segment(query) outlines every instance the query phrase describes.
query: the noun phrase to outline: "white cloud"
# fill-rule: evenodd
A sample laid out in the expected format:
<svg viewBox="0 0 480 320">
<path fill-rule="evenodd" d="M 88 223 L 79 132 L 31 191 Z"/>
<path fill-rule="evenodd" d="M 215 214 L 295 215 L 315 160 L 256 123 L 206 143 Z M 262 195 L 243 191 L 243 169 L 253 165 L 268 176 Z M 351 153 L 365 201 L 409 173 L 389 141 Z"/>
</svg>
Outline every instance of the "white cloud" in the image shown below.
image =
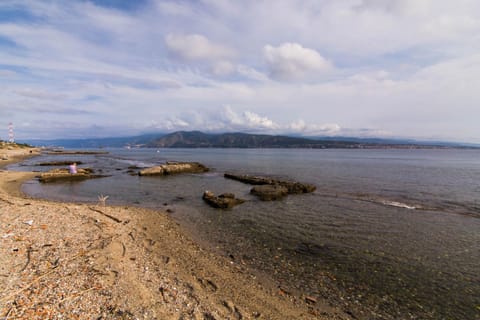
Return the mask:
<svg viewBox="0 0 480 320">
<path fill-rule="evenodd" d="M 245 111 L 244 113 L 244 117 L 246 121 L 247 126 L 252 128 L 263 129 L 277 129 L 278 125 L 273 122 L 273 121 L 266 117 L 261 116 L 253 112 L 249 111 Z"/>
<path fill-rule="evenodd" d="M 231 62 L 222 60 L 214 64 L 214 66 L 212 68 L 212 73 L 218 76 L 224 76 L 232 74 L 235 70 L 236 69 L 234 65 Z"/>
<path fill-rule="evenodd" d="M 284 80 L 289 80 L 301 78 L 314 72 L 325 72 L 331 68 L 331 64 L 316 51 L 312 49 L 302 47 L 300 44 L 294 43 L 284 43 L 277 47 L 266 45 L 263 50 L 264 57 L 267 63 L 270 73 L 273 78 Z"/>
<path fill-rule="evenodd" d="M 381 134 L 387 129 L 392 135 L 431 136 L 440 133 L 446 137 L 479 140 L 480 94 L 475 85 L 480 82 L 480 2 L 475 0 L 344 0 L 294 0 L 236 1 L 208 0 L 196 1 L 148 0 L 134 10 L 102 6 L 95 1 L 62 1 L 0 0 L 0 10 L 19 13 L 19 18 L 0 21 L 0 95 L 0 120 L 18 123 L 47 123 L 54 113 L 58 122 L 70 123 L 70 112 L 76 112 L 74 127 L 89 128 L 91 123 L 102 123 L 106 134 L 117 135 L 126 132 L 120 128 L 144 128 L 153 119 L 157 119 L 159 128 L 182 129 L 254 131 L 338 134 Z M 230 112 L 218 107 L 231 104 Z"/>
<path fill-rule="evenodd" d="M 337 135 L 342 132 L 342 128 L 337 124 L 307 124 L 304 120 L 300 119 L 300 120 L 295 121 L 290 124 L 286 127 L 289 132 L 299 134 L 310 136 L 321 135 L 328 136 Z"/>
<path fill-rule="evenodd" d="M 182 35 L 178 34 L 168 34 L 165 39 L 165 43 L 170 52 L 181 59 L 190 60 L 212 60 L 222 58 L 230 57 L 234 54 L 232 50 L 225 46 L 218 44 L 212 42 L 203 35 L 195 34 Z"/>
<path fill-rule="evenodd" d="M 235 131 L 238 130 L 274 130 L 279 127 L 277 124 L 267 117 L 259 115 L 254 112 L 248 110 L 241 113 L 236 113 L 231 106 L 227 105 L 222 108 L 220 116 L 221 128 L 225 130 Z M 207 118 L 206 122 L 210 121 Z"/>
</svg>

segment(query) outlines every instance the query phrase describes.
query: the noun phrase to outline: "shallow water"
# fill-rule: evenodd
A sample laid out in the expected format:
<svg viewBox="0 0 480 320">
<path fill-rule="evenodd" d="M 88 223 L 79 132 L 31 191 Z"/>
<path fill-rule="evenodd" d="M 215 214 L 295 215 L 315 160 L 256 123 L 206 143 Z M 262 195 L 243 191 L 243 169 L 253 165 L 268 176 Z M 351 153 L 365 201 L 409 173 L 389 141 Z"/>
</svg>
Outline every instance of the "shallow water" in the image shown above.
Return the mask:
<svg viewBox="0 0 480 320">
<path fill-rule="evenodd" d="M 480 319 L 480 150 L 302 150 L 264 149 L 160 149 L 112 149 L 108 155 L 46 155 L 28 160 L 9 169 L 46 170 L 50 168 L 35 166 L 38 162 L 67 160 L 82 161 L 81 167 L 90 167 L 111 177 L 72 183 L 40 185 L 33 180 L 24 185 L 24 191 L 32 196 L 68 201 L 96 202 L 99 194 L 109 195 L 108 204 L 133 204 L 155 208 L 171 207 L 173 217 L 189 228 L 198 236 L 234 259 L 248 264 L 272 276 L 283 289 L 315 297 L 322 297 L 333 302 L 332 293 L 342 297 L 342 306 L 359 318 L 428 319 Z M 315 184 L 318 190 L 312 194 L 292 195 L 278 202 L 262 202 L 248 194 L 251 186 L 222 178 L 225 171 L 279 176 Z M 198 161 L 213 169 L 208 173 L 165 177 L 141 177 L 128 175 L 129 166 L 147 167 L 170 160 Z M 231 192 L 250 201 L 229 211 L 215 210 L 204 204 L 200 196 L 207 189 L 216 193 Z"/>
</svg>

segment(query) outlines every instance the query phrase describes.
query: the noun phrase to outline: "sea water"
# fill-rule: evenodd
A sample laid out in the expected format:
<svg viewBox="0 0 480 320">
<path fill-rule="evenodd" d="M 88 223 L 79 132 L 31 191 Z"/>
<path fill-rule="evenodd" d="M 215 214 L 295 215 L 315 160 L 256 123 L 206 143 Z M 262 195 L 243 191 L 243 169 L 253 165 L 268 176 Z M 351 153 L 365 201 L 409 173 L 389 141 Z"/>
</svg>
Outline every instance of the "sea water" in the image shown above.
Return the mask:
<svg viewBox="0 0 480 320">
<path fill-rule="evenodd" d="M 136 205 L 152 208 L 170 208 L 170 214 L 194 235 L 234 260 L 270 276 L 281 290 L 299 296 L 306 296 L 336 304 L 357 318 L 366 319 L 480 319 L 480 151 L 455 149 L 421 150 L 241 149 L 106 149 L 109 154 L 87 155 L 42 155 L 9 168 L 15 170 L 45 170 L 50 168 L 37 166 L 39 162 L 67 160 L 83 162 L 80 167 L 89 167 L 108 177 L 77 182 L 46 184 L 30 181 L 24 185 L 24 191 L 31 196 L 64 201 L 97 202 L 100 194 L 109 196 L 107 203 Z M 269 175 L 315 184 L 318 189 L 312 194 L 291 195 L 280 201 L 262 202 L 249 194 L 251 186 L 223 178 L 226 171 L 248 174 Z M 160 177 L 141 177 L 135 174 L 136 168 L 158 165 L 168 161 L 198 161 L 212 169 L 207 173 Z M 211 208 L 200 199 L 205 189 L 217 193 L 230 192 L 249 201 L 228 211 Z"/>
</svg>

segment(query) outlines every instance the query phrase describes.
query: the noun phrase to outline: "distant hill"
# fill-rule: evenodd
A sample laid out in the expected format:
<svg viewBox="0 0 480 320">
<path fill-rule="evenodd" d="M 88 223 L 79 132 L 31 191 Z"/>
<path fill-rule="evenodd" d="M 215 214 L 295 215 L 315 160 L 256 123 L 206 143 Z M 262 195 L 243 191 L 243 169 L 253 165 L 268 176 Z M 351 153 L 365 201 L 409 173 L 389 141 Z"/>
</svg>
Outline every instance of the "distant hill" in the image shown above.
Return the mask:
<svg viewBox="0 0 480 320">
<path fill-rule="evenodd" d="M 135 147 L 164 148 L 346 148 L 351 149 L 370 148 L 466 148 L 480 146 L 440 142 L 421 142 L 410 140 L 404 140 L 345 137 L 298 137 L 279 135 L 236 133 L 211 134 L 198 131 L 180 131 L 168 134 L 157 133 L 131 137 L 76 139 L 50 140 L 29 140 L 23 141 L 36 146 L 56 146 L 70 148 Z"/>
<path fill-rule="evenodd" d="M 197 131 L 188 132 L 182 131 L 166 135 L 157 139 L 150 141 L 146 147 L 166 148 L 251 148 L 341 148 L 353 148 L 358 147 L 358 143 L 353 142 L 333 141 L 323 141 L 297 137 L 256 134 L 236 133 L 208 134 Z"/>
</svg>

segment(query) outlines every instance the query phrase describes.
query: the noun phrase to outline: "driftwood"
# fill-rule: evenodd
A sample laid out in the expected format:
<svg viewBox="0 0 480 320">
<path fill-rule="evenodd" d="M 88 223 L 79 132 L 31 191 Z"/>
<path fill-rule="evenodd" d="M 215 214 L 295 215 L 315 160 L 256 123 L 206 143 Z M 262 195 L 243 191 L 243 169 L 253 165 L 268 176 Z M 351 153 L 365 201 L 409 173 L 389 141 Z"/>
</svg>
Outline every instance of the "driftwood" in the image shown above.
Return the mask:
<svg viewBox="0 0 480 320">
<path fill-rule="evenodd" d="M 94 211 L 103 215 L 109 218 L 118 223 L 120 223 L 123 221 L 113 216 L 103 212 L 103 211 L 96 209 L 92 207 L 89 207 L 90 210 Z"/>
</svg>

